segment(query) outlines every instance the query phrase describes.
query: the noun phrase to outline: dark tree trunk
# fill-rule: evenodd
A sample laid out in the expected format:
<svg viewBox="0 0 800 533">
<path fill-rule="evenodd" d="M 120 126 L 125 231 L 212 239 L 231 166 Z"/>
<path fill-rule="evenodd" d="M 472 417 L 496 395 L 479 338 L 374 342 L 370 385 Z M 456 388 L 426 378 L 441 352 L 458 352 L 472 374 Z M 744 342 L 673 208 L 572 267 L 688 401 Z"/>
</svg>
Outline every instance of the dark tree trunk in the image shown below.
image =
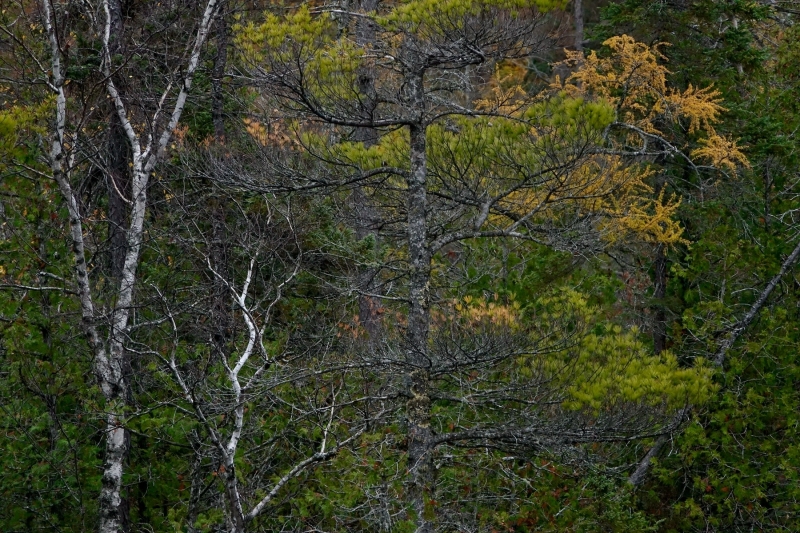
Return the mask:
<svg viewBox="0 0 800 533">
<path fill-rule="evenodd" d="M 232 321 L 229 290 L 222 280 L 228 278 L 228 263 L 229 251 L 225 204 L 219 198 L 212 195 L 208 203 L 212 228 L 209 253 L 211 262 L 219 276 L 212 276 L 213 296 L 211 318 L 212 338 L 218 354 L 223 357 L 227 356 L 226 346 L 231 336 Z M 216 53 L 212 70 L 212 118 L 215 141 L 219 144 L 225 143 L 225 120 L 224 105 L 225 99 L 223 81 L 227 65 L 230 30 L 227 1 L 223 0 L 220 5 L 216 20 Z"/>
<path fill-rule="evenodd" d="M 122 497 L 122 484 L 121 473 L 130 453 L 130 435 L 127 429 L 121 425 L 120 416 L 130 401 L 131 392 L 128 381 L 131 374 L 131 360 L 120 339 L 116 344 L 118 349 L 110 349 L 110 357 L 115 360 L 121 370 L 117 376 L 108 380 L 109 375 L 102 377 L 115 385 L 106 389 L 107 429 L 100 504 L 100 532 L 105 533 L 113 530 L 125 532 L 130 531 L 130 524 L 127 500 Z M 110 257 L 110 275 L 114 285 L 123 283 L 126 256 L 128 252 L 129 203 L 133 201 L 130 167 L 131 151 L 128 139 L 116 110 L 112 108 L 110 112 L 106 180 L 108 195 L 108 209 Z M 116 56 L 125 54 L 124 37 L 124 20 L 121 0 L 108 0 L 110 33 L 109 52 L 112 59 Z M 126 85 L 122 76 L 117 76 L 114 82 L 121 94 L 125 93 Z M 122 335 L 121 331 L 111 335 Z"/>
<path fill-rule="evenodd" d="M 212 119 L 214 131 L 214 137 L 216 142 L 221 143 L 225 141 L 225 134 L 224 93 L 223 80 L 227 66 L 227 54 L 229 43 L 229 35 L 230 31 L 226 1 L 221 2 L 216 22 L 216 44 L 217 48 L 212 71 L 211 83 L 212 87 Z"/>
<path fill-rule="evenodd" d="M 110 105 L 109 110 L 110 114 L 107 145 L 108 155 L 106 178 L 108 198 L 108 240 L 110 248 L 110 273 L 113 280 L 117 281 L 121 278 L 127 247 L 128 204 L 131 196 L 131 185 L 129 168 L 130 150 L 127 137 L 115 109 Z M 122 9 L 120 0 L 109 0 L 109 12 L 111 29 L 109 46 L 111 57 L 124 54 L 124 23 Z M 118 75 L 114 81 L 121 93 L 125 91 L 125 79 Z"/>
<path fill-rule="evenodd" d="M 654 266 L 654 292 L 653 294 L 654 302 L 653 306 L 654 314 L 652 330 L 655 354 L 659 354 L 665 350 L 667 337 L 666 332 L 666 302 L 665 302 L 667 278 L 667 270 L 668 263 L 665 246 L 662 244 L 657 248 Z"/>
<path fill-rule="evenodd" d="M 362 268 L 358 274 L 357 285 L 360 290 L 366 293 L 359 296 L 359 321 L 367 332 L 372 342 L 380 337 L 382 304 L 378 298 L 369 295 L 376 293 L 376 277 L 378 273 L 376 268 Z M 377 247 L 376 222 L 380 217 L 363 187 L 357 187 L 351 197 L 355 222 L 356 236 L 360 241 L 371 236 Z M 368 63 L 361 67 L 358 76 L 358 91 L 362 100 L 361 113 L 364 120 L 373 120 L 376 107 L 375 71 Z M 376 37 L 376 29 L 373 21 L 362 17 L 357 17 L 355 35 L 357 45 L 367 50 L 374 48 Z M 362 142 L 366 148 L 377 144 L 380 134 L 375 128 L 358 127 L 353 134 L 353 141 Z M 366 13 L 376 11 L 379 0 L 361 0 L 360 11 Z"/>
<path fill-rule="evenodd" d="M 211 334 L 218 357 L 227 357 L 228 353 L 226 347 L 232 335 L 231 299 L 228 287 L 223 280 L 229 279 L 229 250 L 230 252 L 228 229 L 226 222 L 226 208 L 220 197 L 210 197 L 207 205 L 210 212 L 211 224 L 211 239 L 209 243 L 209 254 L 211 263 L 218 276 L 212 276 L 211 281 L 213 287 L 211 317 Z"/>
<path fill-rule="evenodd" d="M 574 49 L 582 52 L 585 35 L 584 26 L 584 18 L 582 0 L 573 0 L 574 37 Z"/>
</svg>

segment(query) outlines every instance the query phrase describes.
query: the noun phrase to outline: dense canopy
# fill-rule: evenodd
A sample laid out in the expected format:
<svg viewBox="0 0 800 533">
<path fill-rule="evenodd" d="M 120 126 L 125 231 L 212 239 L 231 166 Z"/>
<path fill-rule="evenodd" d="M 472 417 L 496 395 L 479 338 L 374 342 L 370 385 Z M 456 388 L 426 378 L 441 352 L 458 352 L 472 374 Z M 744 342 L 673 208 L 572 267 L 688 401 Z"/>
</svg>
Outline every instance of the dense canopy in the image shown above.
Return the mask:
<svg viewBox="0 0 800 533">
<path fill-rule="evenodd" d="M 0 9 L 0 530 L 10 532 L 546 532 L 771 532 L 800 530 L 800 318 L 799 243 L 800 6 L 787 2 L 612 0 L 382 0 L 286 2 L 223 0 L 9 0 Z"/>
</svg>

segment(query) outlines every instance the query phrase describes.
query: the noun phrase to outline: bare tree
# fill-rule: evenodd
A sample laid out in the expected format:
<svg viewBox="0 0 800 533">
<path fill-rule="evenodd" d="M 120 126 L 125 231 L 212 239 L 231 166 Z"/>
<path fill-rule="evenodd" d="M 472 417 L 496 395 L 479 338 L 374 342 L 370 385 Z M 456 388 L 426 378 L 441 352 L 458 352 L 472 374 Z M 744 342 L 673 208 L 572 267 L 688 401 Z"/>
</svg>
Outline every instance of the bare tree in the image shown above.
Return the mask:
<svg viewBox="0 0 800 533">
<path fill-rule="evenodd" d="M 240 533 L 253 528 L 255 521 L 290 495 L 289 487 L 316 465 L 335 457 L 342 449 L 357 442 L 372 418 L 382 418 L 381 409 L 365 417 L 362 413 L 363 396 L 353 385 L 351 374 L 358 365 L 346 364 L 337 350 L 336 327 L 314 317 L 305 319 L 313 330 L 302 334 L 299 323 L 286 323 L 287 296 L 301 289 L 297 278 L 306 268 L 302 233 L 297 229 L 292 197 L 279 198 L 214 188 L 212 194 L 229 206 L 231 226 L 224 229 L 230 251 L 224 275 L 215 265 L 216 232 L 207 227 L 219 221 L 209 220 L 196 207 L 205 203 L 192 195 L 170 199 L 175 225 L 171 232 L 173 253 L 180 251 L 180 268 L 187 278 L 169 294 L 152 285 L 149 295 L 160 304 L 130 342 L 132 346 L 162 363 L 154 377 L 159 391 L 173 391 L 170 403 L 180 415 L 194 422 L 188 439 L 194 449 L 196 486 L 186 505 L 196 515 L 198 510 L 219 505 L 210 495 L 218 494 L 224 505 L 227 532 Z M 214 288 L 220 283 L 226 288 L 230 315 L 228 340 L 221 350 L 213 337 L 218 327 L 212 323 L 219 300 Z M 168 354 L 149 348 L 156 338 L 170 347 Z"/>
<path fill-rule="evenodd" d="M 130 198 L 124 198 L 126 191 L 114 191 L 128 203 L 130 210 L 126 227 L 123 259 L 118 274 L 113 303 L 109 309 L 98 307 L 88 268 L 89 253 L 85 240 L 86 233 L 80 199 L 74 188 L 74 176 L 83 167 L 81 158 L 94 151 L 91 146 L 83 147 L 82 116 L 73 121 L 70 111 L 68 81 L 63 62 L 67 33 L 64 29 L 66 4 L 43 1 L 38 5 L 49 48 L 49 69 L 42 65 L 42 73 L 48 76 L 47 84 L 55 99 L 55 112 L 47 160 L 52 178 L 58 185 L 68 212 L 78 298 L 81 306 L 82 325 L 94 356 L 94 372 L 106 402 L 105 456 L 100 497 L 99 532 L 115 532 L 124 528 L 120 493 L 129 445 L 124 424 L 130 382 L 126 370 L 126 344 L 134 302 L 134 292 L 144 236 L 145 218 L 148 207 L 148 181 L 168 148 L 185 106 L 187 96 L 200 61 L 200 55 L 217 9 L 217 0 L 209 0 L 200 20 L 188 54 L 182 61 L 182 75 L 168 84 L 150 115 L 142 117 L 132 114 L 131 103 L 115 82 L 113 54 L 120 20 L 118 3 L 102 0 L 95 11 L 89 6 L 84 14 L 100 37 L 100 73 L 106 93 L 114 109 L 115 119 L 124 133 L 130 152 Z M 111 168 L 102 171 L 113 176 Z"/>
</svg>

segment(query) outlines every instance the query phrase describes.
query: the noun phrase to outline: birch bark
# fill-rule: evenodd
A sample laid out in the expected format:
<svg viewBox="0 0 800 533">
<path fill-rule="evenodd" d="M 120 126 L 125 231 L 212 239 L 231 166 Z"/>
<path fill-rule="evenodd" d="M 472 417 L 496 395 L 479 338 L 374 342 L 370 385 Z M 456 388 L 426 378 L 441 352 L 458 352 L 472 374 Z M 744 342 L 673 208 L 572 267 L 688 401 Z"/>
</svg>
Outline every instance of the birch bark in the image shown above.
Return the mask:
<svg viewBox="0 0 800 533">
<path fill-rule="evenodd" d="M 68 117 L 66 81 L 61 60 L 62 51 L 59 44 L 57 17 L 54 4 L 46 0 L 41 0 L 40 5 L 49 47 L 51 65 L 49 86 L 56 98 L 56 116 L 48 158 L 51 173 L 59 188 L 69 214 L 70 236 L 84 332 L 94 355 L 94 373 L 106 402 L 105 409 L 105 453 L 99 500 L 98 532 L 103 533 L 116 533 L 125 529 L 121 494 L 128 444 L 124 425 L 129 389 L 128 377 L 124 371 L 125 343 L 133 302 L 147 207 L 147 186 L 149 178 L 165 152 L 180 118 L 199 62 L 201 49 L 207 37 L 217 6 L 217 0 L 209 0 L 198 28 L 177 97 L 166 124 L 158 131 L 159 115 L 171 91 L 171 86 L 162 94 L 158 108 L 151 120 L 153 128 L 145 142 L 131 122 L 127 105 L 112 77 L 112 33 L 121 20 L 113 15 L 119 6 L 111 0 L 102 1 L 103 17 L 99 31 L 102 41 L 102 72 L 107 93 L 131 151 L 131 206 L 129 223 L 125 231 L 125 252 L 115 291 L 115 300 L 106 339 L 101 336 L 99 322 L 104 312 L 97 310 L 88 273 L 83 221 L 76 193 L 72 188 L 73 149 L 77 136 L 67 132 Z"/>
</svg>

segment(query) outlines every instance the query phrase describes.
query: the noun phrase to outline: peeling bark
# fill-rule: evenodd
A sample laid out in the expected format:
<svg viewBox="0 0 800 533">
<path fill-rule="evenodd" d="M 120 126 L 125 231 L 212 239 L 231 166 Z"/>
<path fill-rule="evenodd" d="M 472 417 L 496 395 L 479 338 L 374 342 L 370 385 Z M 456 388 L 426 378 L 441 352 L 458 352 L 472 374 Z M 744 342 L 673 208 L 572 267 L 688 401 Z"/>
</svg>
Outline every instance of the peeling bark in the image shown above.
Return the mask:
<svg viewBox="0 0 800 533">
<path fill-rule="evenodd" d="M 170 141 L 184 108 L 188 92 L 199 61 L 201 48 L 206 38 L 216 10 L 217 0 L 209 0 L 197 33 L 177 99 L 167 122 L 159 134 L 152 130 L 145 143 L 134 129 L 129 117 L 125 99 L 114 82 L 111 61 L 113 50 L 112 31 L 116 42 L 119 37 L 121 19 L 120 6 L 117 0 L 104 0 L 100 31 L 102 42 L 102 72 L 105 78 L 106 91 L 130 150 L 131 179 L 130 218 L 124 233 L 124 253 L 120 269 L 115 265 L 116 296 L 107 339 L 101 338 L 98 327 L 99 314 L 95 308 L 93 292 L 88 275 L 83 223 L 76 195 L 71 186 L 72 153 L 69 148 L 77 139 L 67 133 L 67 101 L 64 76 L 58 39 L 56 16 L 49 1 L 42 0 L 40 4 L 44 28 L 49 42 L 51 63 L 49 87 L 56 97 L 54 130 L 48 156 L 51 173 L 58 186 L 68 211 L 71 244 L 84 333 L 94 354 L 94 373 L 106 403 L 105 451 L 98 512 L 98 532 L 103 533 L 118 533 L 125 530 L 125 512 L 121 495 L 125 463 L 130 444 L 124 427 L 129 391 L 126 371 L 125 348 L 141 249 L 145 216 L 148 203 L 146 195 L 148 180 Z M 152 120 L 153 128 L 159 127 L 158 115 L 170 91 L 168 87 Z"/>
</svg>

